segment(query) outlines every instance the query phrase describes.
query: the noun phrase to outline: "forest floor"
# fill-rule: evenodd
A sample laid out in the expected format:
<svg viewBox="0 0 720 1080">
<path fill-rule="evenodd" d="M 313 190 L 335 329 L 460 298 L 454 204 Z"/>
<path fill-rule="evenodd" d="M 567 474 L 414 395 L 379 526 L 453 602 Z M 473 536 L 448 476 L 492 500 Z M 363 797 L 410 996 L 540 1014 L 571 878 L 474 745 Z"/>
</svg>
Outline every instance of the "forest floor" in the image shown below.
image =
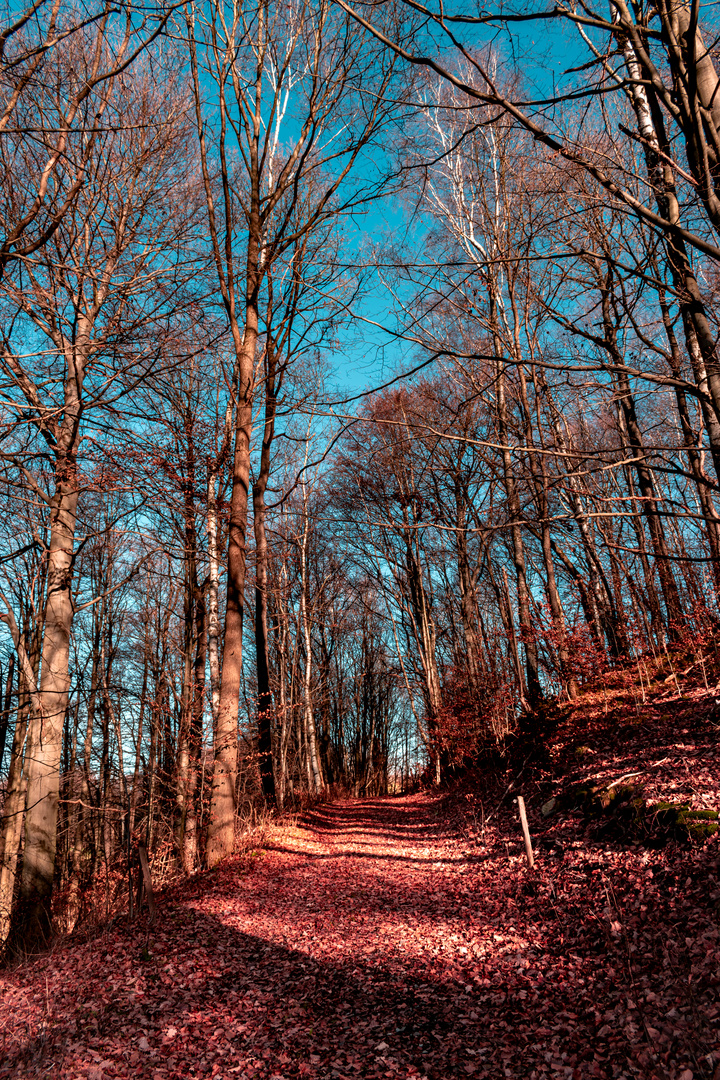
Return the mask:
<svg viewBox="0 0 720 1080">
<path fill-rule="evenodd" d="M 574 771 L 616 777 L 644 770 L 648 784 L 664 785 L 700 806 L 718 805 L 717 706 L 703 693 L 650 707 L 620 742 L 612 708 L 605 691 L 564 736 L 561 722 L 548 760 L 517 775 L 528 802 L 531 828 L 540 842 L 535 870 L 525 864 L 512 794 L 481 804 L 477 785 L 459 785 L 454 791 L 336 802 L 276 826 L 268 845 L 161 892 L 156 926 L 118 921 L 91 939 L 61 941 L 51 953 L 0 975 L 1 1077 L 102 1080 L 113 1077 L 292 1080 L 353 1077 L 443 1080 L 456 1077 L 681 1080 L 720 1080 L 720 846 L 717 836 L 691 846 L 673 842 L 660 846 L 597 835 L 573 812 L 543 819 L 539 803 Z"/>
</svg>

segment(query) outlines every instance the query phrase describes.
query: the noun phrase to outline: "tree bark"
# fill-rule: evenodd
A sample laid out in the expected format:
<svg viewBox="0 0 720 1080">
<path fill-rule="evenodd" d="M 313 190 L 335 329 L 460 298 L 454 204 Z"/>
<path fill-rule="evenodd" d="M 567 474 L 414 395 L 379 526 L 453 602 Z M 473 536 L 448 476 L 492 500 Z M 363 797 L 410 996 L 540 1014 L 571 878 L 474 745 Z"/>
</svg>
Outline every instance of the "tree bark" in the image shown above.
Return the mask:
<svg viewBox="0 0 720 1080">
<path fill-rule="evenodd" d="M 257 295 L 258 289 L 257 270 L 259 237 L 257 232 L 249 245 L 248 264 L 255 267 L 255 273 L 248 272 L 249 290 L 245 333 L 241 341 L 235 341 L 239 352 L 239 387 L 236 417 L 228 539 L 227 593 L 219 708 L 214 751 L 214 768 L 206 856 L 207 865 L 211 867 L 232 853 L 234 842 L 237 766 L 237 734 L 242 671 L 242 643 L 247 550 L 246 543 L 250 464 L 254 362 L 258 328 Z"/>
<path fill-rule="evenodd" d="M 510 519 L 510 532 L 513 562 L 515 567 L 520 635 L 524 648 L 526 673 L 525 680 L 527 703 L 531 709 L 535 709 L 542 695 L 540 686 L 538 653 L 532 622 L 521 521 L 521 508 L 516 486 L 511 453 L 508 441 L 509 437 L 505 385 L 504 361 L 497 359 L 498 373 L 496 383 L 496 407 L 499 440 L 502 446 L 503 473 Z M 500 344 L 497 340 L 496 347 L 500 358 Z"/>
<path fill-rule="evenodd" d="M 13 897 L 15 887 L 16 871 L 22 833 L 26 788 L 26 780 L 23 767 L 23 758 L 28 730 L 28 721 L 32 711 L 31 694 L 21 664 L 18 676 L 18 706 L 11 750 L 0 834 L 0 948 L 4 945 L 10 931 Z M 39 645 L 36 639 L 29 658 L 31 678 L 36 679 L 39 654 Z"/>
<path fill-rule="evenodd" d="M 273 706 L 270 684 L 268 634 L 268 550 L 266 531 L 266 514 L 265 497 L 270 470 L 270 455 L 274 432 L 276 406 L 275 389 L 275 376 L 276 360 L 274 348 L 269 342 L 266 349 L 265 398 L 265 419 L 259 471 L 253 487 L 253 516 L 256 556 L 255 617 L 256 670 L 258 691 L 258 738 L 259 768 L 264 798 L 269 806 L 273 806 L 276 800 L 273 767 L 272 730 Z"/>
<path fill-rule="evenodd" d="M 302 625 L 305 653 L 305 659 L 303 681 L 304 707 L 304 720 L 308 768 L 314 793 L 320 795 L 325 787 L 319 758 L 312 693 L 312 647 L 310 627 L 310 617 L 308 607 L 308 591 L 309 587 L 307 562 L 309 530 L 310 526 L 306 485 L 303 482 L 303 506 L 304 514 L 302 539 L 300 543 L 301 587 L 300 600 Z"/>
<path fill-rule="evenodd" d="M 78 386 L 69 378 L 64 425 L 69 429 L 57 458 L 56 489 L 50 512 L 50 542 L 48 554 L 47 593 L 39 692 L 41 707 L 38 735 L 28 769 L 24 856 L 17 911 L 13 915 L 13 938 L 27 950 L 47 944 L 52 934 L 50 904 L 54 877 L 63 726 L 69 695 L 69 654 L 73 607 L 71 588 L 78 492 L 77 485 L 77 455 L 80 414 Z"/>
<path fill-rule="evenodd" d="M 2 706 L 2 714 L 0 717 L 0 772 L 2 771 L 11 707 L 15 668 L 15 657 L 12 652 L 9 659 L 7 676 L 5 682 L 5 694 Z"/>
</svg>

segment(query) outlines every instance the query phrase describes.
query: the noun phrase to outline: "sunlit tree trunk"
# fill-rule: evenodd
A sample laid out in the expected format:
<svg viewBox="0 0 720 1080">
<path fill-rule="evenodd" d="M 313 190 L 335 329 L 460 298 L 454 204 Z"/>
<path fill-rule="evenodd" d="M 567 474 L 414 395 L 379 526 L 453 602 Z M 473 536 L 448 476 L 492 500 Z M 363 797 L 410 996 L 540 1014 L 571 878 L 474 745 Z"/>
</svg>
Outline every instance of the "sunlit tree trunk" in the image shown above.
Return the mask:
<svg viewBox="0 0 720 1080">
<path fill-rule="evenodd" d="M 325 787 L 319 757 L 312 692 L 312 649 L 310 615 L 308 608 L 309 579 L 308 554 L 310 523 L 308 508 L 307 487 L 303 482 L 303 533 L 299 544 L 301 577 L 300 582 L 300 606 L 305 656 L 303 682 L 304 720 L 307 756 L 309 774 L 315 794 L 321 794 Z"/>
<path fill-rule="evenodd" d="M 2 704 L 2 715 L 0 718 L 0 772 L 1 772 L 4 759 L 11 709 L 13 691 L 15 668 L 15 656 L 13 652 L 10 655 L 7 674 L 5 680 L 5 695 Z"/>
<path fill-rule="evenodd" d="M 257 302 L 257 264 L 259 236 L 256 232 L 249 243 L 248 264 L 248 297 L 245 335 L 235 343 L 240 352 L 239 390 L 237 406 L 228 535 L 226 610 L 218 719 L 215 740 L 213 781 L 207 841 L 206 860 L 211 867 L 232 852 L 234 844 L 238 722 L 242 673 L 242 644 L 247 551 L 246 543 L 250 466 L 250 447 L 252 427 L 253 370 L 258 327 Z"/>
<path fill-rule="evenodd" d="M 207 496 L 208 576 L 207 603 L 208 640 L 208 660 L 211 694 L 211 710 L 213 722 L 213 738 L 216 738 L 220 699 L 220 642 L 219 589 L 218 524 L 217 501 L 217 472 L 212 468 L 208 473 Z"/>
<path fill-rule="evenodd" d="M 77 455 L 80 437 L 81 399 L 86 359 L 81 347 L 68 351 L 64 414 L 56 452 L 55 489 L 50 508 L 50 541 L 48 553 L 47 588 L 39 693 L 41 708 L 40 729 L 27 770 L 27 802 L 23 864 L 17 912 L 13 916 L 13 933 L 26 949 L 48 941 L 51 935 L 50 903 L 54 877 L 63 726 L 69 695 L 69 654 L 73 609 L 71 589 L 78 493 L 77 478 Z"/>
</svg>

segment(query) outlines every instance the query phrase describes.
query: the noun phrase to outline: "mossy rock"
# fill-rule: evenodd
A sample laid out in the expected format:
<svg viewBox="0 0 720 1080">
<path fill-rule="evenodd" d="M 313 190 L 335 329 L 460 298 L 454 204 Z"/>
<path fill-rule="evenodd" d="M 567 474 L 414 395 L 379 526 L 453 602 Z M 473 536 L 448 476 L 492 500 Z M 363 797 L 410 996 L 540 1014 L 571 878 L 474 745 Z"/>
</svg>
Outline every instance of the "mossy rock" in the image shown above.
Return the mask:
<svg viewBox="0 0 720 1080">
<path fill-rule="evenodd" d="M 638 841 L 650 847 L 661 847 L 673 840 L 683 842 L 702 842 L 720 832 L 720 814 L 715 810 L 693 809 L 689 804 L 663 801 L 648 805 L 642 787 L 631 783 L 602 784 L 591 782 L 582 783 L 554 796 L 541 806 L 542 817 L 548 818 L 559 812 L 581 813 L 589 834 L 605 838 L 615 838 L 623 842 Z"/>
<path fill-rule="evenodd" d="M 642 788 L 632 784 L 619 784 L 607 786 L 587 784 L 577 786 L 563 796 L 556 797 L 552 810 L 559 808 L 581 812 L 592 832 L 602 836 L 615 836 L 621 839 L 640 839 L 654 846 L 663 845 L 672 839 L 682 841 L 702 841 L 718 833 L 720 826 L 720 818 L 716 810 L 696 810 L 685 804 L 664 801 L 648 806 Z"/>
<path fill-rule="evenodd" d="M 661 802 L 648 809 L 648 814 L 661 830 L 676 839 L 683 839 L 704 840 L 718 832 L 719 824 L 719 816 L 717 811 L 692 809 L 688 804 L 678 804 L 670 802 Z"/>
</svg>

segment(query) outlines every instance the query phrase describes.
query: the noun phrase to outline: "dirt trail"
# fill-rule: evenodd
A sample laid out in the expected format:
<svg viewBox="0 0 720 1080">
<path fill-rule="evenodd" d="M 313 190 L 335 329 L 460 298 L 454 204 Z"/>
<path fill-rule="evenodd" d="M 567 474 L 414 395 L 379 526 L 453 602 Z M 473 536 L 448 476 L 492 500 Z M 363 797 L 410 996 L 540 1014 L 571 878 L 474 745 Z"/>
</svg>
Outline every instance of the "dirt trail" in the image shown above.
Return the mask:
<svg viewBox="0 0 720 1080">
<path fill-rule="evenodd" d="M 622 968 L 626 946 L 592 908 L 594 891 L 579 884 L 594 873 L 580 862 L 541 864 L 530 882 L 520 859 L 503 849 L 482 859 L 449 831 L 433 797 L 352 801 L 319 808 L 295 826 L 278 830 L 268 850 L 224 865 L 162 895 L 160 923 L 152 930 L 119 924 L 91 942 L 67 944 L 1 979 L 0 1031 L 5 1039 L 0 1076 L 101 1080 L 129 1076 L 168 1080 L 196 1076 L 273 1080 L 345 1078 L 555 1077 L 570 1080 L 596 1076 L 666 1078 L 714 1077 L 712 1012 L 701 1029 L 691 1027 L 704 1001 L 669 1000 L 676 1013 L 665 1048 L 668 972 L 660 957 Z M 640 873 L 647 864 L 639 853 L 629 856 Z"/>
</svg>

